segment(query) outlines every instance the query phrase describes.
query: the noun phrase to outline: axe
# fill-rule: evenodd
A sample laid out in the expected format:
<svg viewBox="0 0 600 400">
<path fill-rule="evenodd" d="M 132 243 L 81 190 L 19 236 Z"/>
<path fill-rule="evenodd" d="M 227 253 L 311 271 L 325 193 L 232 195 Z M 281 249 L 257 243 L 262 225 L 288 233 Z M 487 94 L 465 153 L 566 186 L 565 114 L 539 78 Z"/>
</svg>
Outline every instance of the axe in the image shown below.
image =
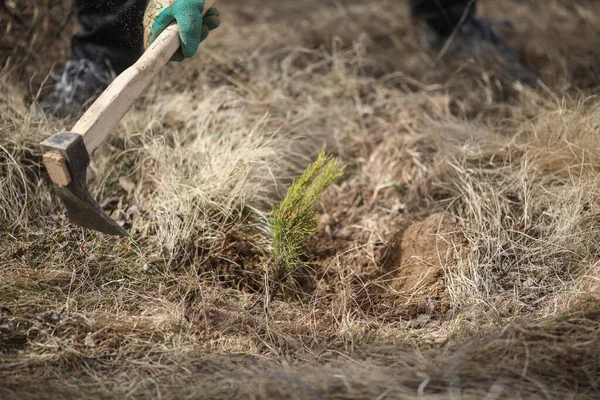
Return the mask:
<svg viewBox="0 0 600 400">
<path fill-rule="evenodd" d="M 88 191 L 86 177 L 91 155 L 101 144 L 151 82 L 155 76 L 180 47 L 179 32 L 176 23 L 166 28 L 143 54 L 136 63 L 119 75 L 98 98 L 78 121 L 70 131 L 61 132 L 40 143 L 43 153 L 43 160 L 48 173 L 65 205 L 70 222 L 86 228 L 113 235 L 129 236 L 127 231 L 108 215 Z M 205 6 L 205 11 L 213 6 L 216 1 L 207 0 Z"/>
</svg>

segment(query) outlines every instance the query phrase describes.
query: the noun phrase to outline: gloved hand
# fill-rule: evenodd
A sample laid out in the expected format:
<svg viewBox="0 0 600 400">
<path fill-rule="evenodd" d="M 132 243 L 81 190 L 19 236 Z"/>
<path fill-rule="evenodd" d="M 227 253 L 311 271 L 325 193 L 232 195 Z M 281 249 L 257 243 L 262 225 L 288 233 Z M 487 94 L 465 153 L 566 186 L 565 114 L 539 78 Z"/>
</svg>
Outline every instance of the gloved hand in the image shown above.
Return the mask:
<svg viewBox="0 0 600 400">
<path fill-rule="evenodd" d="M 200 43 L 208 36 L 209 31 L 215 29 L 220 25 L 219 12 L 216 8 L 209 9 L 204 17 L 202 15 L 204 7 L 204 0 L 150 0 L 145 17 L 145 30 L 147 33 L 147 45 L 151 44 L 167 26 L 174 22 L 178 25 L 181 44 L 181 48 L 173 56 L 172 61 L 181 61 L 185 58 L 191 58 L 196 52 Z"/>
</svg>

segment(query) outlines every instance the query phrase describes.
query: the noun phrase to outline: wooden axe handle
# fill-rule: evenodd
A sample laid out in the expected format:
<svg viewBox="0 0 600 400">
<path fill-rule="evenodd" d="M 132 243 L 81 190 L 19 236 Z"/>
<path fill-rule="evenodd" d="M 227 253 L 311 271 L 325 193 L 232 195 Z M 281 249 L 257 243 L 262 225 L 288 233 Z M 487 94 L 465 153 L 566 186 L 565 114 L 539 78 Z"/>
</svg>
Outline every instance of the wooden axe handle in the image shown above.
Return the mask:
<svg viewBox="0 0 600 400">
<path fill-rule="evenodd" d="M 174 24 L 165 29 L 140 58 L 137 62 L 118 76 L 98 98 L 74 126 L 71 132 L 83 135 L 84 142 L 89 155 L 94 152 L 123 117 L 148 86 L 159 71 L 166 64 L 179 48 L 180 44 L 178 26 Z M 217 0 L 206 0 L 205 5 L 205 12 L 215 4 Z"/>
</svg>

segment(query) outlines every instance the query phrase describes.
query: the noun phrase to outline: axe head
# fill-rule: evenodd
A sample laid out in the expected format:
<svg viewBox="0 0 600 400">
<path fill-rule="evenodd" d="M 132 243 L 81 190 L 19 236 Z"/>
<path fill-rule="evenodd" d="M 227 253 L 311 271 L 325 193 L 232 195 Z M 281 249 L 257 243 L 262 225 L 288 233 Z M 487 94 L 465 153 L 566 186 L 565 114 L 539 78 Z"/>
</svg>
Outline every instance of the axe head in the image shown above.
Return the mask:
<svg viewBox="0 0 600 400">
<path fill-rule="evenodd" d="M 61 132 L 42 142 L 41 145 L 44 153 L 58 155 L 68 171 L 64 174 L 71 179 L 63 179 L 61 184 L 50 174 L 67 210 L 69 220 L 73 223 L 82 227 L 113 235 L 128 236 L 128 232 L 118 225 L 116 221 L 106 214 L 102 208 L 89 193 L 86 183 L 86 177 L 90 159 L 81 134 L 66 132 Z"/>
</svg>

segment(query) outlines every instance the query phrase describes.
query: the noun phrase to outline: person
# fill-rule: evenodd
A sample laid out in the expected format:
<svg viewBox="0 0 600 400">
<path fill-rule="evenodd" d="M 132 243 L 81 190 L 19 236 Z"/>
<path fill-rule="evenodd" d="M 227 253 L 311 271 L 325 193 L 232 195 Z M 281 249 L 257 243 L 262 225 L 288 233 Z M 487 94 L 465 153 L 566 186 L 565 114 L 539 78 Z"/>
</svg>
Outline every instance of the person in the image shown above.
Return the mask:
<svg viewBox="0 0 600 400">
<path fill-rule="evenodd" d="M 414 17 L 425 22 L 429 31 L 429 43 L 433 49 L 440 52 L 445 51 L 454 54 L 464 54 L 493 61 L 501 71 L 509 77 L 532 87 L 537 86 L 538 80 L 537 75 L 523 64 L 516 50 L 511 47 L 494 29 L 491 22 L 477 16 L 477 0 L 408 0 L 411 13 Z"/>
<path fill-rule="evenodd" d="M 37 109 L 40 114 L 61 117 L 76 116 L 121 72 L 134 63 L 143 51 L 142 21 L 145 9 L 162 10 L 156 18 L 150 17 L 144 24 L 152 39 L 171 22 L 176 21 L 180 25 L 183 50 L 178 59 L 191 57 L 199 44 L 211 30 L 219 26 L 219 15 L 216 9 L 209 10 L 202 23 L 191 24 L 185 22 L 194 19 L 189 17 L 202 11 L 205 0 L 151 0 L 146 8 L 146 0 L 77 0 L 78 16 L 84 31 L 72 38 L 72 55 L 60 77 L 54 76 L 57 81 L 53 93 L 39 103 Z M 407 0 L 413 16 L 425 22 L 429 28 L 430 43 L 434 49 L 440 50 L 444 47 L 493 59 L 508 75 L 531 86 L 536 86 L 537 76 L 523 65 L 517 52 L 507 44 L 493 28 L 490 22 L 477 16 L 477 0 Z M 146 16 L 158 13 L 146 12 Z M 173 3 L 168 7 L 164 7 L 166 3 Z"/>
<path fill-rule="evenodd" d="M 181 43 L 181 48 L 172 59 L 179 61 L 193 56 L 199 45 L 207 36 L 210 31 L 217 28 L 220 23 L 218 9 L 210 8 L 203 17 L 204 0 L 77 0 L 78 18 L 83 31 L 73 36 L 71 42 L 71 56 L 60 75 L 51 74 L 55 82 L 53 92 L 34 105 L 34 109 L 39 118 L 56 117 L 79 116 L 112 81 L 115 77 L 137 61 L 146 47 L 169 25 L 174 22 L 178 24 Z"/>
</svg>

